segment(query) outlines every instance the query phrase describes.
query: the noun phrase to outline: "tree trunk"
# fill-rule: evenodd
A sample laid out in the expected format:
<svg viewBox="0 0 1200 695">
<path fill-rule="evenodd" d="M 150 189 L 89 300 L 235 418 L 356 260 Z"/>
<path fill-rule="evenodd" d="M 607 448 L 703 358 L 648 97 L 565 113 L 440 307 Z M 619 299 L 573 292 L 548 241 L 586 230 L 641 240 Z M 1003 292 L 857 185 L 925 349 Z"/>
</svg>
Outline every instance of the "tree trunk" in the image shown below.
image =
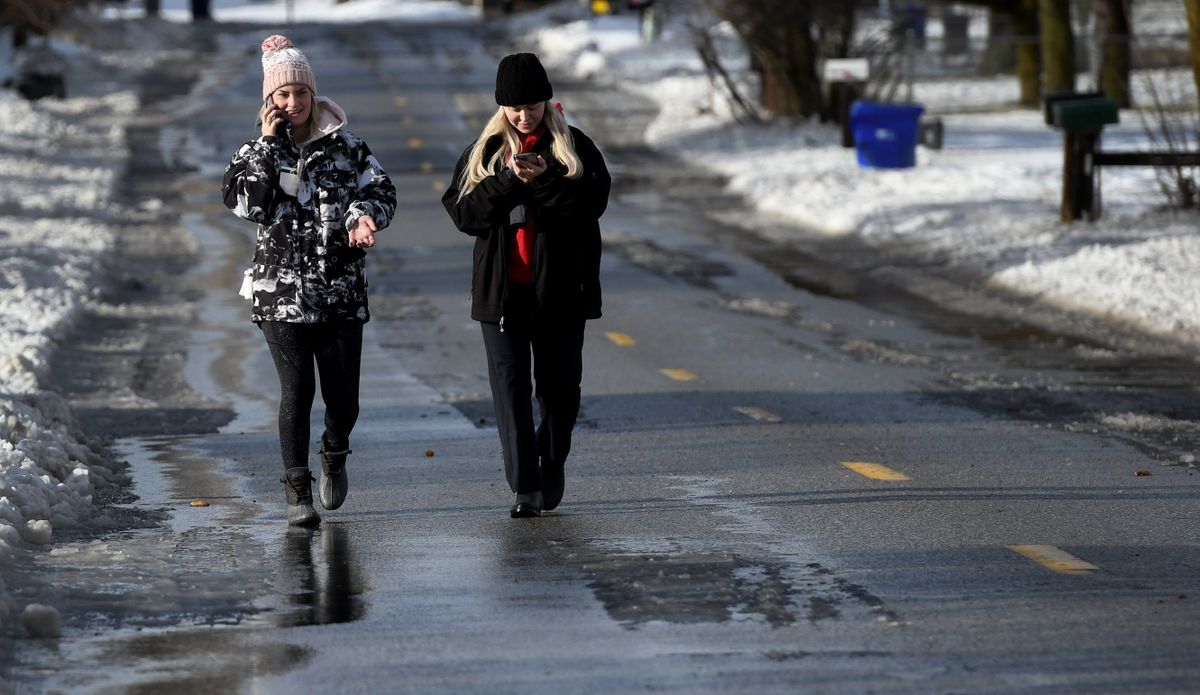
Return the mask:
<svg viewBox="0 0 1200 695">
<path fill-rule="evenodd" d="M 160 0 L 144 0 L 144 9 L 146 17 L 157 17 L 160 13 Z"/>
<path fill-rule="evenodd" d="M 1200 98 L 1200 0 L 1184 0 L 1188 19 L 1190 54 L 1194 80 L 1197 90 L 1198 98 Z"/>
<path fill-rule="evenodd" d="M 1101 90 L 1107 97 L 1114 99 L 1121 108 L 1131 107 L 1130 84 L 1131 54 L 1131 34 L 1129 16 L 1129 0 L 1096 0 L 1093 6 L 1096 13 L 1098 37 L 1101 43 L 1101 63 L 1098 83 Z"/>
<path fill-rule="evenodd" d="M 817 34 L 816 0 L 713 0 L 713 7 L 718 15 L 730 22 L 745 43 L 762 75 L 764 104 L 776 116 L 795 116 L 807 117 L 823 114 L 824 102 L 817 67 L 820 46 Z"/>
<path fill-rule="evenodd" d="M 989 10 L 989 27 L 987 47 L 979 68 L 979 75 L 994 75 L 1012 72 L 1015 68 L 1016 58 L 1013 15 L 1015 11 L 993 8 Z"/>
<path fill-rule="evenodd" d="M 1073 34 L 1070 22 L 1070 0 L 1040 0 L 1039 14 L 1042 58 L 1044 75 L 1044 93 L 1073 91 L 1075 87 L 1075 70 Z"/>
<path fill-rule="evenodd" d="M 1036 108 L 1039 104 L 1041 89 L 1041 56 L 1039 48 L 1039 27 L 1038 0 L 1020 0 L 1014 11 L 1014 26 L 1016 37 L 1016 71 L 1019 83 L 1020 93 L 1019 101 L 1021 105 Z"/>
</svg>

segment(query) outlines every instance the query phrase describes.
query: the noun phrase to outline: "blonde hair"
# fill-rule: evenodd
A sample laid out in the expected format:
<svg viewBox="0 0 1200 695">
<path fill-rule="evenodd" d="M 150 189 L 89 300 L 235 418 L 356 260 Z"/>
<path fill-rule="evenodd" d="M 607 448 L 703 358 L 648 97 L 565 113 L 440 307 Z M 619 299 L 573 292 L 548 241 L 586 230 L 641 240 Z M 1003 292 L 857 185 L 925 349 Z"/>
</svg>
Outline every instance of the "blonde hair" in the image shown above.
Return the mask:
<svg viewBox="0 0 1200 695">
<path fill-rule="evenodd" d="M 503 161 L 512 153 L 520 150 L 519 132 L 509 123 L 504 107 L 500 107 L 487 123 L 470 151 L 466 165 L 460 177 L 458 201 L 470 193 L 480 182 L 494 171 L 498 161 Z M 573 139 L 565 118 L 554 106 L 546 101 L 542 122 L 553 137 L 551 152 L 554 158 L 568 168 L 565 175 L 568 179 L 579 179 L 583 173 L 583 165 L 575 150 Z M 484 158 L 488 142 L 495 136 L 502 136 L 502 145 L 485 163 Z"/>
</svg>

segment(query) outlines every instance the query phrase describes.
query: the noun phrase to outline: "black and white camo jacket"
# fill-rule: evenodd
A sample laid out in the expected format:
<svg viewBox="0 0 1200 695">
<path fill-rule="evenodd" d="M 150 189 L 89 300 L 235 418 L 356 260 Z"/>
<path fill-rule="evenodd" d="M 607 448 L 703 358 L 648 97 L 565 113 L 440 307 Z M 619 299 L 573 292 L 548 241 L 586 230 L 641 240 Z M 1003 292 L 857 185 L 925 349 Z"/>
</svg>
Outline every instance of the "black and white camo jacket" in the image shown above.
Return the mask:
<svg viewBox="0 0 1200 695">
<path fill-rule="evenodd" d="M 345 130 L 346 116 L 340 107 L 326 97 L 317 97 L 319 129 L 309 141 L 299 144 L 286 137 L 265 136 L 243 144 L 231 161 L 223 178 L 223 203 L 241 218 L 258 223 L 257 239 L 253 262 L 252 320 L 309 323 L 369 320 L 364 250 L 349 246 L 349 232 L 363 215 L 369 215 L 380 230 L 389 225 L 396 207 L 395 187 L 365 142 Z M 280 172 L 295 172 L 299 178 L 294 195 L 288 195 L 280 185 Z"/>
</svg>

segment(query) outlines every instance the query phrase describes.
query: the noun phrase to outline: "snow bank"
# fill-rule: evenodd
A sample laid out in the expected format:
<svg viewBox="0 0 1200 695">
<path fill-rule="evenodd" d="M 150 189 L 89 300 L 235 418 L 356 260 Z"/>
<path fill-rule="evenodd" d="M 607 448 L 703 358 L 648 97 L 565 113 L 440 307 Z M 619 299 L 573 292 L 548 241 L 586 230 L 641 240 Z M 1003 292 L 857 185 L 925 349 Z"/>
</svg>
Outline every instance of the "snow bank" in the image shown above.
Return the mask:
<svg viewBox="0 0 1200 695">
<path fill-rule="evenodd" d="M 98 485 L 116 477 L 92 443 L 82 434 L 66 401 L 42 388 L 52 351 L 73 325 L 97 285 L 102 258 L 113 249 L 113 235 L 104 220 L 110 219 L 114 186 L 128 161 L 124 127 L 100 125 L 126 122 L 137 107 L 137 97 L 127 92 L 100 97 L 28 103 L 9 91 L 0 91 L 0 220 L 0 572 L 28 544 L 50 544 L 55 529 L 85 522 L 93 512 L 93 495 Z M 0 581 L 0 626 L 16 620 L 15 604 Z"/>
</svg>

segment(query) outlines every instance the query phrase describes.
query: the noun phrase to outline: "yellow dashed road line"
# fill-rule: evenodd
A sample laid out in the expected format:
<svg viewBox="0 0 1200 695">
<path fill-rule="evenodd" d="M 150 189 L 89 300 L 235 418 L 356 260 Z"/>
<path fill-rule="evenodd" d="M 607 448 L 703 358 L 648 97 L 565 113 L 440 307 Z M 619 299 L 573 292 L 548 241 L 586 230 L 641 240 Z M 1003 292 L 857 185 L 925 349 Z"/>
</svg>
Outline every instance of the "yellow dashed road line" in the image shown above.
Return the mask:
<svg viewBox="0 0 1200 695">
<path fill-rule="evenodd" d="M 895 481 L 901 481 L 912 480 L 909 476 L 877 463 L 845 461 L 841 465 L 866 477 L 878 480 Z"/>
<path fill-rule="evenodd" d="M 422 139 L 418 137 L 411 137 L 408 141 L 408 147 L 411 149 L 418 149 L 422 147 L 424 143 Z"/>
<path fill-rule="evenodd" d="M 636 342 L 633 338 L 626 334 L 617 332 L 607 332 L 605 334 L 610 341 L 617 345 L 626 347 L 635 345 Z"/>
<path fill-rule="evenodd" d="M 1100 568 L 1054 546 L 1046 545 L 1008 545 L 1009 549 L 1024 556 L 1053 571 L 1065 574 L 1084 574 L 1096 572 Z"/>
<path fill-rule="evenodd" d="M 697 375 L 687 370 L 670 368 L 671 369 L 661 369 L 660 372 L 669 378 L 679 381 L 691 381 L 696 379 Z"/>
<path fill-rule="evenodd" d="M 407 103 L 406 96 L 398 95 L 393 98 L 396 106 L 402 109 L 406 107 Z"/>
</svg>

